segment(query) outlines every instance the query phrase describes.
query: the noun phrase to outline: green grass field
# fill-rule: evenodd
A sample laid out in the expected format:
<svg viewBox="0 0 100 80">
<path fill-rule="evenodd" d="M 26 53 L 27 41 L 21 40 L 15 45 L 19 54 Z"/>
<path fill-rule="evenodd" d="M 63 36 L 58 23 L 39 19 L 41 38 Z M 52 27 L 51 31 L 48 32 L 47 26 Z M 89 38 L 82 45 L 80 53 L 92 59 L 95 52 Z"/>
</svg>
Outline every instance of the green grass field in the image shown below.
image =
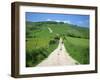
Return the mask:
<svg viewBox="0 0 100 80">
<path fill-rule="evenodd" d="M 62 37 L 63 38 L 65 47 L 70 54 L 70 56 L 71 56 L 81 64 L 88 64 L 89 62 L 89 29 L 87 28 L 78 27 L 78 26 L 65 23 L 59 23 L 51 21 L 46 21 L 48 22 L 26 22 L 26 67 L 31 67 L 35 66 L 50 55 L 50 53 L 56 49 L 58 45 L 60 37 Z M 52 32 L 51 34 L 49 30 L 48 29 L 49 27 L 52 31 Z"/>
<path fill-rule="evenodd" d="M 89 40 L 87 39 L 76 38 L 70 37 L 66 37 L 66 40 L 64 40 L 65 46 L 69 53 L 70 53 L 70 57 L 71 56 L 81 64 L 89 64 Z"/>
</svg>

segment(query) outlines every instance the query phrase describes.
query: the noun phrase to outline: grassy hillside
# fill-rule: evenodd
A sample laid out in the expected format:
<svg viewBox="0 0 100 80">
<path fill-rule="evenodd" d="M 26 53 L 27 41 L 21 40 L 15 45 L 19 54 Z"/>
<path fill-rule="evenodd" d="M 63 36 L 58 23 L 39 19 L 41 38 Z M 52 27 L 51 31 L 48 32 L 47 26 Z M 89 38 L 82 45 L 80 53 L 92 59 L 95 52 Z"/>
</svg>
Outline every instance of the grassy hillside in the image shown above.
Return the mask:
<svg viewBox="0 0 100 80">
<path fill-rule="evenodd" d="M 65 41 L 64 39 L 65 46 L 68 51 L 72 57 L 80 63 L 83 64 L 88 64 L 89 62 L 89 43 L 88 39 L 78 38 L 68 37 L 67 36 Z"/>
<path fill-rule="evenodd" d="M 78 61 L 79 63 L 84 64 L 88 64 L 89 62 L 89 29 L 87 28 L 79 27 L 75 25 L 67 24 L 66 22 L 66 24 L 62 22 L 59 23 L 51 21 L 47 21 L 49 22 L 26 22 L 26 56 L 27 54 L 26 59 L 26 66 L 28 67 L 35 66 L 41 62 L 43 60 L 49 56 L 49 54 L 57 48 L 59 42 L 59 38 L 62 37 L 64 41 L 64 44 L 66 48 L 72 57 Z M 49 29 L 53 30 L 52 31 L 51 33 Z"/>
</svg>

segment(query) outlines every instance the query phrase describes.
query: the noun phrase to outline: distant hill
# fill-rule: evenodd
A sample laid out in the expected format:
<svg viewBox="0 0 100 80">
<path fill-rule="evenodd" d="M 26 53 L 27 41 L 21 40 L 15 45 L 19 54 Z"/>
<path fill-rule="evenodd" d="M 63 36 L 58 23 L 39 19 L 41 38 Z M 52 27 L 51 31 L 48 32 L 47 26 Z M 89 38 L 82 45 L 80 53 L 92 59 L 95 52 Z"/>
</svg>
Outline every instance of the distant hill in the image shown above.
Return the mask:
<svg viewBox="0 0 100 80">
<path fill-rule="evenodd" d="M 31 22 L 27 21 L 26 24 L 27 26 L 28 24 L 27 28 L 30 28 L 34 30 L 34 29 L 39 28 L 37 29 L 44 27 L 51 27 L 53 30 L 54 26 L 56 28 L 57 27 L 62 30 L 64 31 L 64 35 L 65 34 L 69 36 L 75 37 L 88 38 L 89 38 L 89 28 L 79 26 L 67 23 L 61 22 L 49 21 L 35 22 Z M 61 28 L 62 28 L 63 29 L 61 29 Z M 65 30 L 66 30 L 67 31 L 65 31 Z M 59 33 L 59 32 L 58 31 L 58 33 Z"/>
</svg>

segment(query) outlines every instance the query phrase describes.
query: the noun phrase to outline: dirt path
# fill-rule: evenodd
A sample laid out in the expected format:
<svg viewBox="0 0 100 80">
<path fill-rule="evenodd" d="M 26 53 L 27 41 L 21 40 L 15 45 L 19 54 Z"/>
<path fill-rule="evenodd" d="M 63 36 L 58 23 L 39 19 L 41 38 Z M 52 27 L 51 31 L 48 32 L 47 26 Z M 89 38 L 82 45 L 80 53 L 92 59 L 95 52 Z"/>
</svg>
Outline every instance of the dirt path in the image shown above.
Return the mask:
<svg viewBox="0 0 100 80">
<path fill-rule="evenodd" d="M 49 32 L 52 33 L 53 32 L 51 28 L 48 27 Z"/>
<path fill-rule="evenodd" d="M 77 62 L 78 64 L 78 62 L 74 60 L 74 59 L 70 57 L 68 52 L 66 50 L 63 43 L 61 37 L 59 43 L 59 44 L 57 48 L 58 49 L 56 49 L 50 54 L 48 58 L 47 58 L 39 64 L 36 66 L 56 66 L 69 65 L 76 65 Z"/>
</svg>

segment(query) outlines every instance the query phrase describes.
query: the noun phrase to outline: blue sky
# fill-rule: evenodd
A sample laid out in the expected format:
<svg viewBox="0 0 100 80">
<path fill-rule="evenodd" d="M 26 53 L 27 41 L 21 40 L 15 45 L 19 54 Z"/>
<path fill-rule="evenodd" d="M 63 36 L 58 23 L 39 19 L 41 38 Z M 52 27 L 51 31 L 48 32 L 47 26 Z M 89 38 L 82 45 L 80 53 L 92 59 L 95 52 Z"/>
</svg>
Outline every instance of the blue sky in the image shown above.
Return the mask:
<svg viewBox="0 0 100 80">
<path fill-rule="evenodd" d="M 58 14 L 44 13 L 36 13 L 30 12 L 26 12 L 26 21 L 36 22 L 45 21 L 51 21 L 62 22 L 76 25 L 83 27 L 89 27 L 89 15 L 82 15 L 68 14 Z"/>
</svg>

